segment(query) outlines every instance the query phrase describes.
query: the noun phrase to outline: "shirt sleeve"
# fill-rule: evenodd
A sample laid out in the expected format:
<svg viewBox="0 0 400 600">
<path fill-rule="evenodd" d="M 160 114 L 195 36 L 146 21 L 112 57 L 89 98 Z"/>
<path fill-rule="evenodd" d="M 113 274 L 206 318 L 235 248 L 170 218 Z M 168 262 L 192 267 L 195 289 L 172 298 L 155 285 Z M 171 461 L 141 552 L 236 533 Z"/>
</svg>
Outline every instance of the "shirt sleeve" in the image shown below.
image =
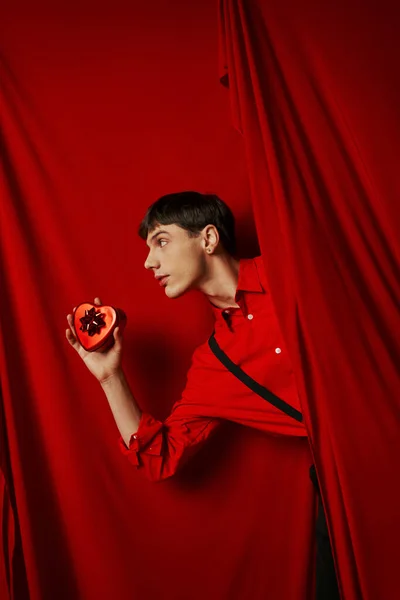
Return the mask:
<svg viewBox="0 0 400 600">
<path fill-rule="evenodd" d="M 159 421 L 146 411 L 142 413 L 138 429 L 130 438 L 128 447 L 121 436 L 119 440 L 120 450 L 134 467 L 141 470 L 150 481 L 159 481 L 170 477 L 199 450 L 223 420 L 231 421 L 276 435 L 293 436 L 307 436 L 304 424 L 298 422 L 259 397 L 229 372 L 216 358 L 209 348 L 206 342 L 195 350 L 187 376 L 186 385 L 179 400 L 173 405 L 171 413 L 165 421 Z"/>
<path fill-rule="evenodd" d="M 122 437 L 118 438 L 121 452 L 125 455 L 131 464 L 137 468 L 142 468 L 147 478 L 153 481 L 160 481 L 174 475 L 178 468 L 188 461 L 191 456 L 196 453 L 219 424 L 220 419 L 189 415 L 178 408 L 186 406 L 180 402 L 174 405 L 171 415 L 163 422 L 157 420 L 151 415 L 147 413 L 142 414 L 137 432 L 131 436 L 128 448 Z"/>
</svg>

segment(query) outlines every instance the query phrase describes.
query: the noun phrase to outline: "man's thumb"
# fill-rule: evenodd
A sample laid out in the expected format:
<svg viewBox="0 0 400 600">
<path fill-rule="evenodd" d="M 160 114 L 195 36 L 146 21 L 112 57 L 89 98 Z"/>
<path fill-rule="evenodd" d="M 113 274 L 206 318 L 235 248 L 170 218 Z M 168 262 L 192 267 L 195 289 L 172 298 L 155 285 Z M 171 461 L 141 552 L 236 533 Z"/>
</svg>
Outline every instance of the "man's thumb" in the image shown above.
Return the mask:
<svg viewBox="0 0 400 600">
<path fill-rule="evenodd" d="M 119 327 L 116 327 L 114 330 L 113 334 L 116 346 L 119 347 L 121 344 L 121 333 Z"/>
</svg>

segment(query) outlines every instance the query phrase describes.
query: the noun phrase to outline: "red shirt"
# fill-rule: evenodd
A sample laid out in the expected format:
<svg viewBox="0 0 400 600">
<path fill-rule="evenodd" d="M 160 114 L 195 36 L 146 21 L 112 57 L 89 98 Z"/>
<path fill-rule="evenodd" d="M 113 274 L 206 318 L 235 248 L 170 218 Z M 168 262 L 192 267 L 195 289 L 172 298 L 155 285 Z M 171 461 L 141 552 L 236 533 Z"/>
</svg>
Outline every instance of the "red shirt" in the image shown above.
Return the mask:
<svg viewBox="0 0 400 600">
<path fill-rule="evenodd" d="M 179 466 L 189 458 L 218 426 L 221 420 L 225 419 L 256 428 L 275 435 L 299 436 L 307 437 L 305 426 L 273 406 L 252 391 L 223 366 L 210 349 L 207 340 L 194 351 L 187 377 L 186 386 L 179 401 L 173 405 L 170 416 L 163 422 L 157 420 L 147 413 L 143 413 L 136 433 L 131 436 L 128 449 L 121 436 L 118 443 L 122 452 L 135 467 L 144 469 L 148 478 L 154 481 L 166 478 L 174 474 Z M 249 375 L 296 409 L 301 411 L 294 375 L 267 286 L 262 257 L 251 259 L 241 259 L 235 301 L 241 308 L 220 309 L 212 305 L 215 318 L 215 338 L 227 355 Z"/>
</svg>

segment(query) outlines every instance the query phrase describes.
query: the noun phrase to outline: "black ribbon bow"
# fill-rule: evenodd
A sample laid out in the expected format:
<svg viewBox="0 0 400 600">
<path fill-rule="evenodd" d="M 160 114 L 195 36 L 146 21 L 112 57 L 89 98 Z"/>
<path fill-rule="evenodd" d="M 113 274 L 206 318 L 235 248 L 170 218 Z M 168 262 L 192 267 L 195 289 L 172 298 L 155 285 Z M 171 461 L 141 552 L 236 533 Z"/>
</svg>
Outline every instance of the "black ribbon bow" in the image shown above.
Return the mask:
<svg viewBox="0 0 400 600">
<path fill-rule="evenodd" d="M 103 318 L 104 313 L 98 312 L 96 314 L 96 310 L 94 307 L 89 310 L 85 310 L 85 316 L 80 319 L 82 326 L 80 327 L 80 331 L 87 332 L 90 337 L 96 334 L 99 334 L 101 327 L 105 326 L 106 324 Z"/>
</svg>

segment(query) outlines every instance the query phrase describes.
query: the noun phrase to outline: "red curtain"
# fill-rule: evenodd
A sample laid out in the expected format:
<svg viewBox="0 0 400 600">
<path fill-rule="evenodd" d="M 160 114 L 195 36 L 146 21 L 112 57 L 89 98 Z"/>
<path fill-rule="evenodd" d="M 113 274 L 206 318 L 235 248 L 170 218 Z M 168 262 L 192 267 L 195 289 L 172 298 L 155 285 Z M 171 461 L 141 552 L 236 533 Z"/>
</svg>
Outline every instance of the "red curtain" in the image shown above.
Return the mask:
<svg viewBox="0 0 400 600">
<path fill-rule="evenodd" d="M 311 459 L 307 444 L 300 440 L 284 440 L 229 423 L 179 475 L 158 485 L 147 481 L 121 456 L 117 443 L 119 435 L 103 392 L 65 340 L 66 316 L 77 303 L 98 297 L 126 311 L 129 320 L 124 336 L 124 369 L 139 404 L 157 418 L 165 418 L 183 389 L 192 351 L 212 330 L 212 315 L 203 298 L 193 293 L 171 303 L 143 267 L 147 248 L 135 229 L 149 204 L 163 193 L 187 189 L 216 192 L 232 206 L 237 219 L 241 256 L 258 254 L 242 139 L 231 125 L 228 92 L 219 84 L 217 11 L 214 0 L 198 2 L 114 2 L 103 9 L 100 2 L 32 3 L 15 0 L 2 11 L 1 36 L 4 169 L 1 208 L 1 408 L 1 598 L 108 600 L 113 597 L 168 600 L 243 599 L 306 600 L 312 596 L 314 493 L 307 474 Z"/>
<path fill-rule="evenodd" d="M 296 368 L 306 420 L 333 541 L 342 594 L 346 600 L 373 600 L 399 597 L 400 480 L 397 473 L 400 453 L 399 300 L 399 182 L 398 178 L 400 85 L 399 81 L 398 6 L 390 2 L 368 3 L 350 0 L 322 4 L 314 0 L 267 2 L 263 0 L 220 0 L 221 80 L 229 86 L 235 126 L 242 132 L 245 142 L 255 218 L 274 301 Z"/>
</svg>

